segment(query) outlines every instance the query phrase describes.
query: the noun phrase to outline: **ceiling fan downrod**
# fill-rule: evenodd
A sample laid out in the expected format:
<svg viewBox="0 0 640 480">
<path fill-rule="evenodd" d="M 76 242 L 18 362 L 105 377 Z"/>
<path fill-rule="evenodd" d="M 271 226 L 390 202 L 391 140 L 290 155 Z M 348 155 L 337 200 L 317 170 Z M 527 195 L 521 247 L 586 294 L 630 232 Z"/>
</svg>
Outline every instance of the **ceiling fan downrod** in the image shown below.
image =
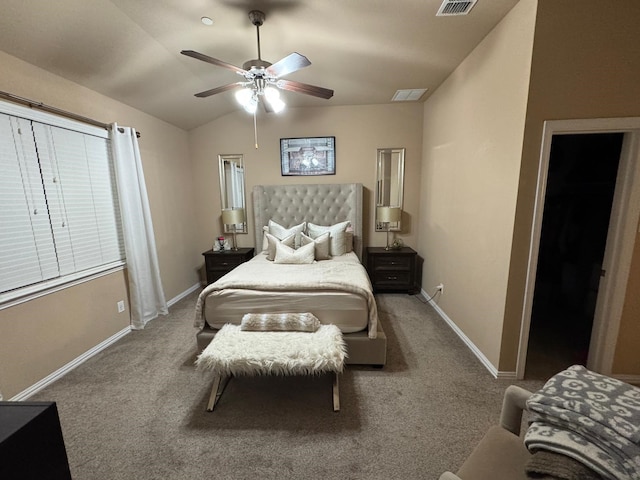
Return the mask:
<svg viewBox="0 0 640 480">
<path fill-rule="evenodd" d="M 257 36 L 257 40 L 258 60 L 262 60 L 261 55 L 260 36 L 259 29 L 263 24 L 265 19 L 265 15 L 262 11 L 256 10 L 251 10 L 248 15 L 250 20 L 252 24 L 256 26 Z"/>
</svg>

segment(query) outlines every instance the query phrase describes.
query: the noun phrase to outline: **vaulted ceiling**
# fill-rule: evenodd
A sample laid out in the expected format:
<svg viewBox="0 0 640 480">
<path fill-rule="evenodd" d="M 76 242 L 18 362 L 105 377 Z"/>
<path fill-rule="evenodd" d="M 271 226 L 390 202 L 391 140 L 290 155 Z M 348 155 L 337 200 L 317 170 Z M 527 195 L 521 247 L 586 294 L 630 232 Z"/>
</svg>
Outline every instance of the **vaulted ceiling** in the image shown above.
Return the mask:
<svg viewBox="0 0 640 480">
<path fill-rule="evenodd" d="M 287 79 L 334 89 L 335 95 L 328 100 L 286 91 L 282 96 L 288 106 L 355 105 L 389 103 L 397 89 L 429 88 L 420 101 L 424 101 L 519 0 L 479 0 L 466 16 L 435 16 L 443 0 L 66 0 L 44 1 L 3 0 L 0 21 L 0 50 L 185 129 L 192 129 L 239 108 L 231 91 L 203 99 L 194 97 L 195 93 L 243 79 L 232 71 L 181 55 L 180 50 L 194 50 L 238 66 L 257 57 L 256 27 L 249 21 L 248 12 L 257 8 L 267 15 L 260 32 L 262 58 L 274 63 L 292 52 L 298 52 L 309 58 L 313 65 L 288 75 Z M 214 25 L 206 26 L 200 21 L 203 16 L 211 17 Z"/>
</svg>

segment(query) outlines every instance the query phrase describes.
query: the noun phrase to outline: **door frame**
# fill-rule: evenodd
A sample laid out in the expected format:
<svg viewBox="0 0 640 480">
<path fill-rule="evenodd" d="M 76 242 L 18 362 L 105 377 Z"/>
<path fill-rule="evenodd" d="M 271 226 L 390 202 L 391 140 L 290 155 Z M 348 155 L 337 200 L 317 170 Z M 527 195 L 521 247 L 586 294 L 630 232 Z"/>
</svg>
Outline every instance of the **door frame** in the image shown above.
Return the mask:
<svg viewBox="0 0 640 480">
<path fill-rule="evenodd" d="M 587 363 L 587 368 L 606 375 L 611 373 L 635 240 L 640 216 L 640 117 L 621 118 L 553 120 L 544 123 L 531 237 L 516 372 L 517 379 L 524 379 L 527 355 L 544 208 L 552 139 L 554 135 L 601 133 L 624 133 L 602 269 L 607 272 L 600 281 Z"/>
</svg>

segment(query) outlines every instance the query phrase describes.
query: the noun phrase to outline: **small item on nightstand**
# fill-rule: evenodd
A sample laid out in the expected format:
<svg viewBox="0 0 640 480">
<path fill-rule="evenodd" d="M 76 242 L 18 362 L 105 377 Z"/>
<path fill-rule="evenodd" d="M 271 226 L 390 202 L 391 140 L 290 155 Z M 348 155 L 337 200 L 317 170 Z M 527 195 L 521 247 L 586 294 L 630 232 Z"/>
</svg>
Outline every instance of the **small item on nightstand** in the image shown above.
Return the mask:
<svg viewBox="0 0 640 480">
<path fill-rule="evenodd" d="M 225 248 L 225 240 L 224 236 L 219 236 L 217 239 L 217 250 L 220 251 L 224 250 Z"/>
<path fill-rule="evenodd" d="M 404 247 L 404 243 L 402 239 L 398 238 L 396 238 L 390 246 L 390 248 L 395 250 L 400 249 L 403 247 Z"/>
</svg>

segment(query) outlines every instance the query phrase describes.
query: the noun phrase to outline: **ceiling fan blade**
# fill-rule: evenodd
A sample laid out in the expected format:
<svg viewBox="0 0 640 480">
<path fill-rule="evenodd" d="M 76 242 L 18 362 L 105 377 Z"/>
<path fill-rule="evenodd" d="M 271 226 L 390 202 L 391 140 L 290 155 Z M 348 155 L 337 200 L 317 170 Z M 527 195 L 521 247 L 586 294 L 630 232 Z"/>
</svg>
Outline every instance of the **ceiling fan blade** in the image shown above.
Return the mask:
<svg viewBox="0 0 640 480">
<path fill-rule="evenodd" d="M 219 93 L 224 92 L 243 85 L 243 82 L 237 82 L 235 83 L 229 84 L 211 89 L 195 94 L 196 97 L 203 98 L 211 96 Z"/>
<path fill-rule="evenodd" d="M 328 99 L 332 97 L 335 91 L 328 89 L 308 84 L 294 81 L 284 80 L 279 80 L 276 84 L 279 88 L 286 90 L 309 95 L 315 96 L 321 98 Z"/>
<path fill-rule="evenodd" d="M 218 66 L 231 70 L 244 75 L 246 72 L 246 70 L 231 64 L 200 53 L 196 52 L 192 50 L 182 50 L 180 53 L 187 56 Z"/>
<path fill-rule="evenodd" d="M 311 62 L 304 56 L 296 52 L 294 52 L 265 69 L 268 74 L 277 77 L 281 77 L 311 65 Z"/>
</svg>

